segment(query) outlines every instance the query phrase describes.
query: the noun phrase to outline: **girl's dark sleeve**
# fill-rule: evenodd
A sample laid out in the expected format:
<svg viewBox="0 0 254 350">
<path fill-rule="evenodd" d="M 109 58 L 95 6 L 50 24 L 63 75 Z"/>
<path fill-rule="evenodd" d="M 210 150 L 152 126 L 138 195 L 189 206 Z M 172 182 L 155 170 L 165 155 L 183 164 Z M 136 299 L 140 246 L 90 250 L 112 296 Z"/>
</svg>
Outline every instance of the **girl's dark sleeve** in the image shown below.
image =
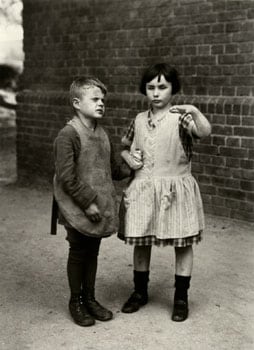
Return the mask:
<svg viewBox="0 0 254 350">
<path fill-rule="evenodd" d="M 55 141 L 54 145 L 54 149 L 55 165 L 56 175 L 62 186 L 65 192 L 69 194 L 81 209 L 84 210 L 93 202 L 94 202 L 97 195 L 96 191 L 93 190 L 90 185 L 84 182 L 81 182 L 77 175 L 76 170 L 76 160 L 80 150 L 80 139 L 74 128 L 71 126 L 67 126 L 61 130 Z"/>
<path fill-rule="evenodd" d="M 125 178 L 130 177 L 131 174 L 131 170 L 127 164 L 121 160 L 117 161 L 115 155 L 114 149 L 112 143 L 111 144 L 111 158 L 110 156 L 111 162 L 111 170 L 112 178 L 113 180 L 117 180 L 119 181 Z"/>
</svg>

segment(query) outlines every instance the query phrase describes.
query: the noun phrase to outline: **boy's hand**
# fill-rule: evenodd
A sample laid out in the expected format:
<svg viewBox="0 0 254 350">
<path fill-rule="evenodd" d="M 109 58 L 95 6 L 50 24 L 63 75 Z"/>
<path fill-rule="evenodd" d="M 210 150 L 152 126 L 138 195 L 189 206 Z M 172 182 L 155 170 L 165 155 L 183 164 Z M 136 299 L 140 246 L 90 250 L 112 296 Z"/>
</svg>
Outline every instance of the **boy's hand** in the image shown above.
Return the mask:
<svg viewBox="0 0 254 350">
<path fill-rule="evenodd" d="M 89 219 L 90 221 L 95 222 L 100 222 L 102 218 L 101 215 L 100 211 L 98 207 L 95 203 L 91 203 L 89 207 L 85 210 L 85 214 Z"/>
</svg>

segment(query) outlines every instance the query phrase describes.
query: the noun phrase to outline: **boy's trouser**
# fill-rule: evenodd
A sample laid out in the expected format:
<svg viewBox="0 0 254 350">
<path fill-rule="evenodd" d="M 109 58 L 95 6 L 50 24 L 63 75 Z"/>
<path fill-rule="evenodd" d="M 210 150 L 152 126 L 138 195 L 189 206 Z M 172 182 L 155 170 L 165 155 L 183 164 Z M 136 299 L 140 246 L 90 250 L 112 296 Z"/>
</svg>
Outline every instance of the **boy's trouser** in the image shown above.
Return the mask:
<svg viewBox="0 0 254 350">
<path fill-rule="evenodd" d="M 85 294 L 94 295 L 95 282 L 97 269 L 97 261 L 101 240 L 101 238 L 85 236 L 85 235 L 72 228 L 66 227 L 67 235 L 66 239 L 67 239 L 69 243 L 69 252 L 67 264 L 67 272 L 70 290 L 72 295 L 78 295 Z"/>
</svg>

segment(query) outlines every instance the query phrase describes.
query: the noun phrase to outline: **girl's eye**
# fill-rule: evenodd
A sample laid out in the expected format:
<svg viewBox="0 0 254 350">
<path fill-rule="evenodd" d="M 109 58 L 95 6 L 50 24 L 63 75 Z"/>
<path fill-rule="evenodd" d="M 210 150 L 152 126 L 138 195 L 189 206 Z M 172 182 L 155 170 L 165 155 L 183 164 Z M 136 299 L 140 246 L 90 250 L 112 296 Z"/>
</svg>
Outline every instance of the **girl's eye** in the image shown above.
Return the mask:
<svg viewBox="0 0 254 350">
<path fill-rule="evenodd" d="M 153 90 L 155 88 L 152 86 L 147 86 L 148 91 L 149 90 Z"/>
</svg>

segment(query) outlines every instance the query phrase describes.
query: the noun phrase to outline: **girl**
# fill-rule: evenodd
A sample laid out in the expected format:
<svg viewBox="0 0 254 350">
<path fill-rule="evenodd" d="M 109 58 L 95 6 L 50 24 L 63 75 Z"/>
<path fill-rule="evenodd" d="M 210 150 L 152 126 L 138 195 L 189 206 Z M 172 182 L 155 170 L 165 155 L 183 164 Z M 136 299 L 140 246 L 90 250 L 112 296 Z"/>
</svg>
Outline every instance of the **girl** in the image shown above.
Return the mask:
<svg viewBox="0 0 254 350">
<path fill-rule="evenodd" d="M 203 208 L 199 188 L 191 172 L 192 139 L 206 137 L 211 133 L 211 126 L 203 114 L 194 105 L 171 105 L 171 97 L 181 89 L 177 71 L 167 63 L 159 63 L 151 66 L 145 71 L 141 80 L 140 89 L 141 93 L 147 96 L 151 106 L 149 110 L 138 114 L 136 118 L 132 123 L 122 141 L 125 146 L 130 146 L 130 153 L 126 150 L 122 152 L 122 157 L 135 169 L 135 176 L 125 192 L 123 200 L 125 209 L 124 232 L 124 239 L 126 243 L 134 245 L 134 291 L 122 308 L 122 312 L 127 313 L 135 312 L 148 301 L 147 287 L 149 279 L 149 270 L 152 245 L 161 246 L 175 246 L 175 285 L 174 306 L 172 316 L 173 321 L 184 321 L 188 316 L 188 297 L 187 292 L 190 282 L 193 263 L 193 244 L 200 242 L 204 224 Z M 138 149 L 143 155 L 142 162 L 132 157 Z"/>
</svg>

